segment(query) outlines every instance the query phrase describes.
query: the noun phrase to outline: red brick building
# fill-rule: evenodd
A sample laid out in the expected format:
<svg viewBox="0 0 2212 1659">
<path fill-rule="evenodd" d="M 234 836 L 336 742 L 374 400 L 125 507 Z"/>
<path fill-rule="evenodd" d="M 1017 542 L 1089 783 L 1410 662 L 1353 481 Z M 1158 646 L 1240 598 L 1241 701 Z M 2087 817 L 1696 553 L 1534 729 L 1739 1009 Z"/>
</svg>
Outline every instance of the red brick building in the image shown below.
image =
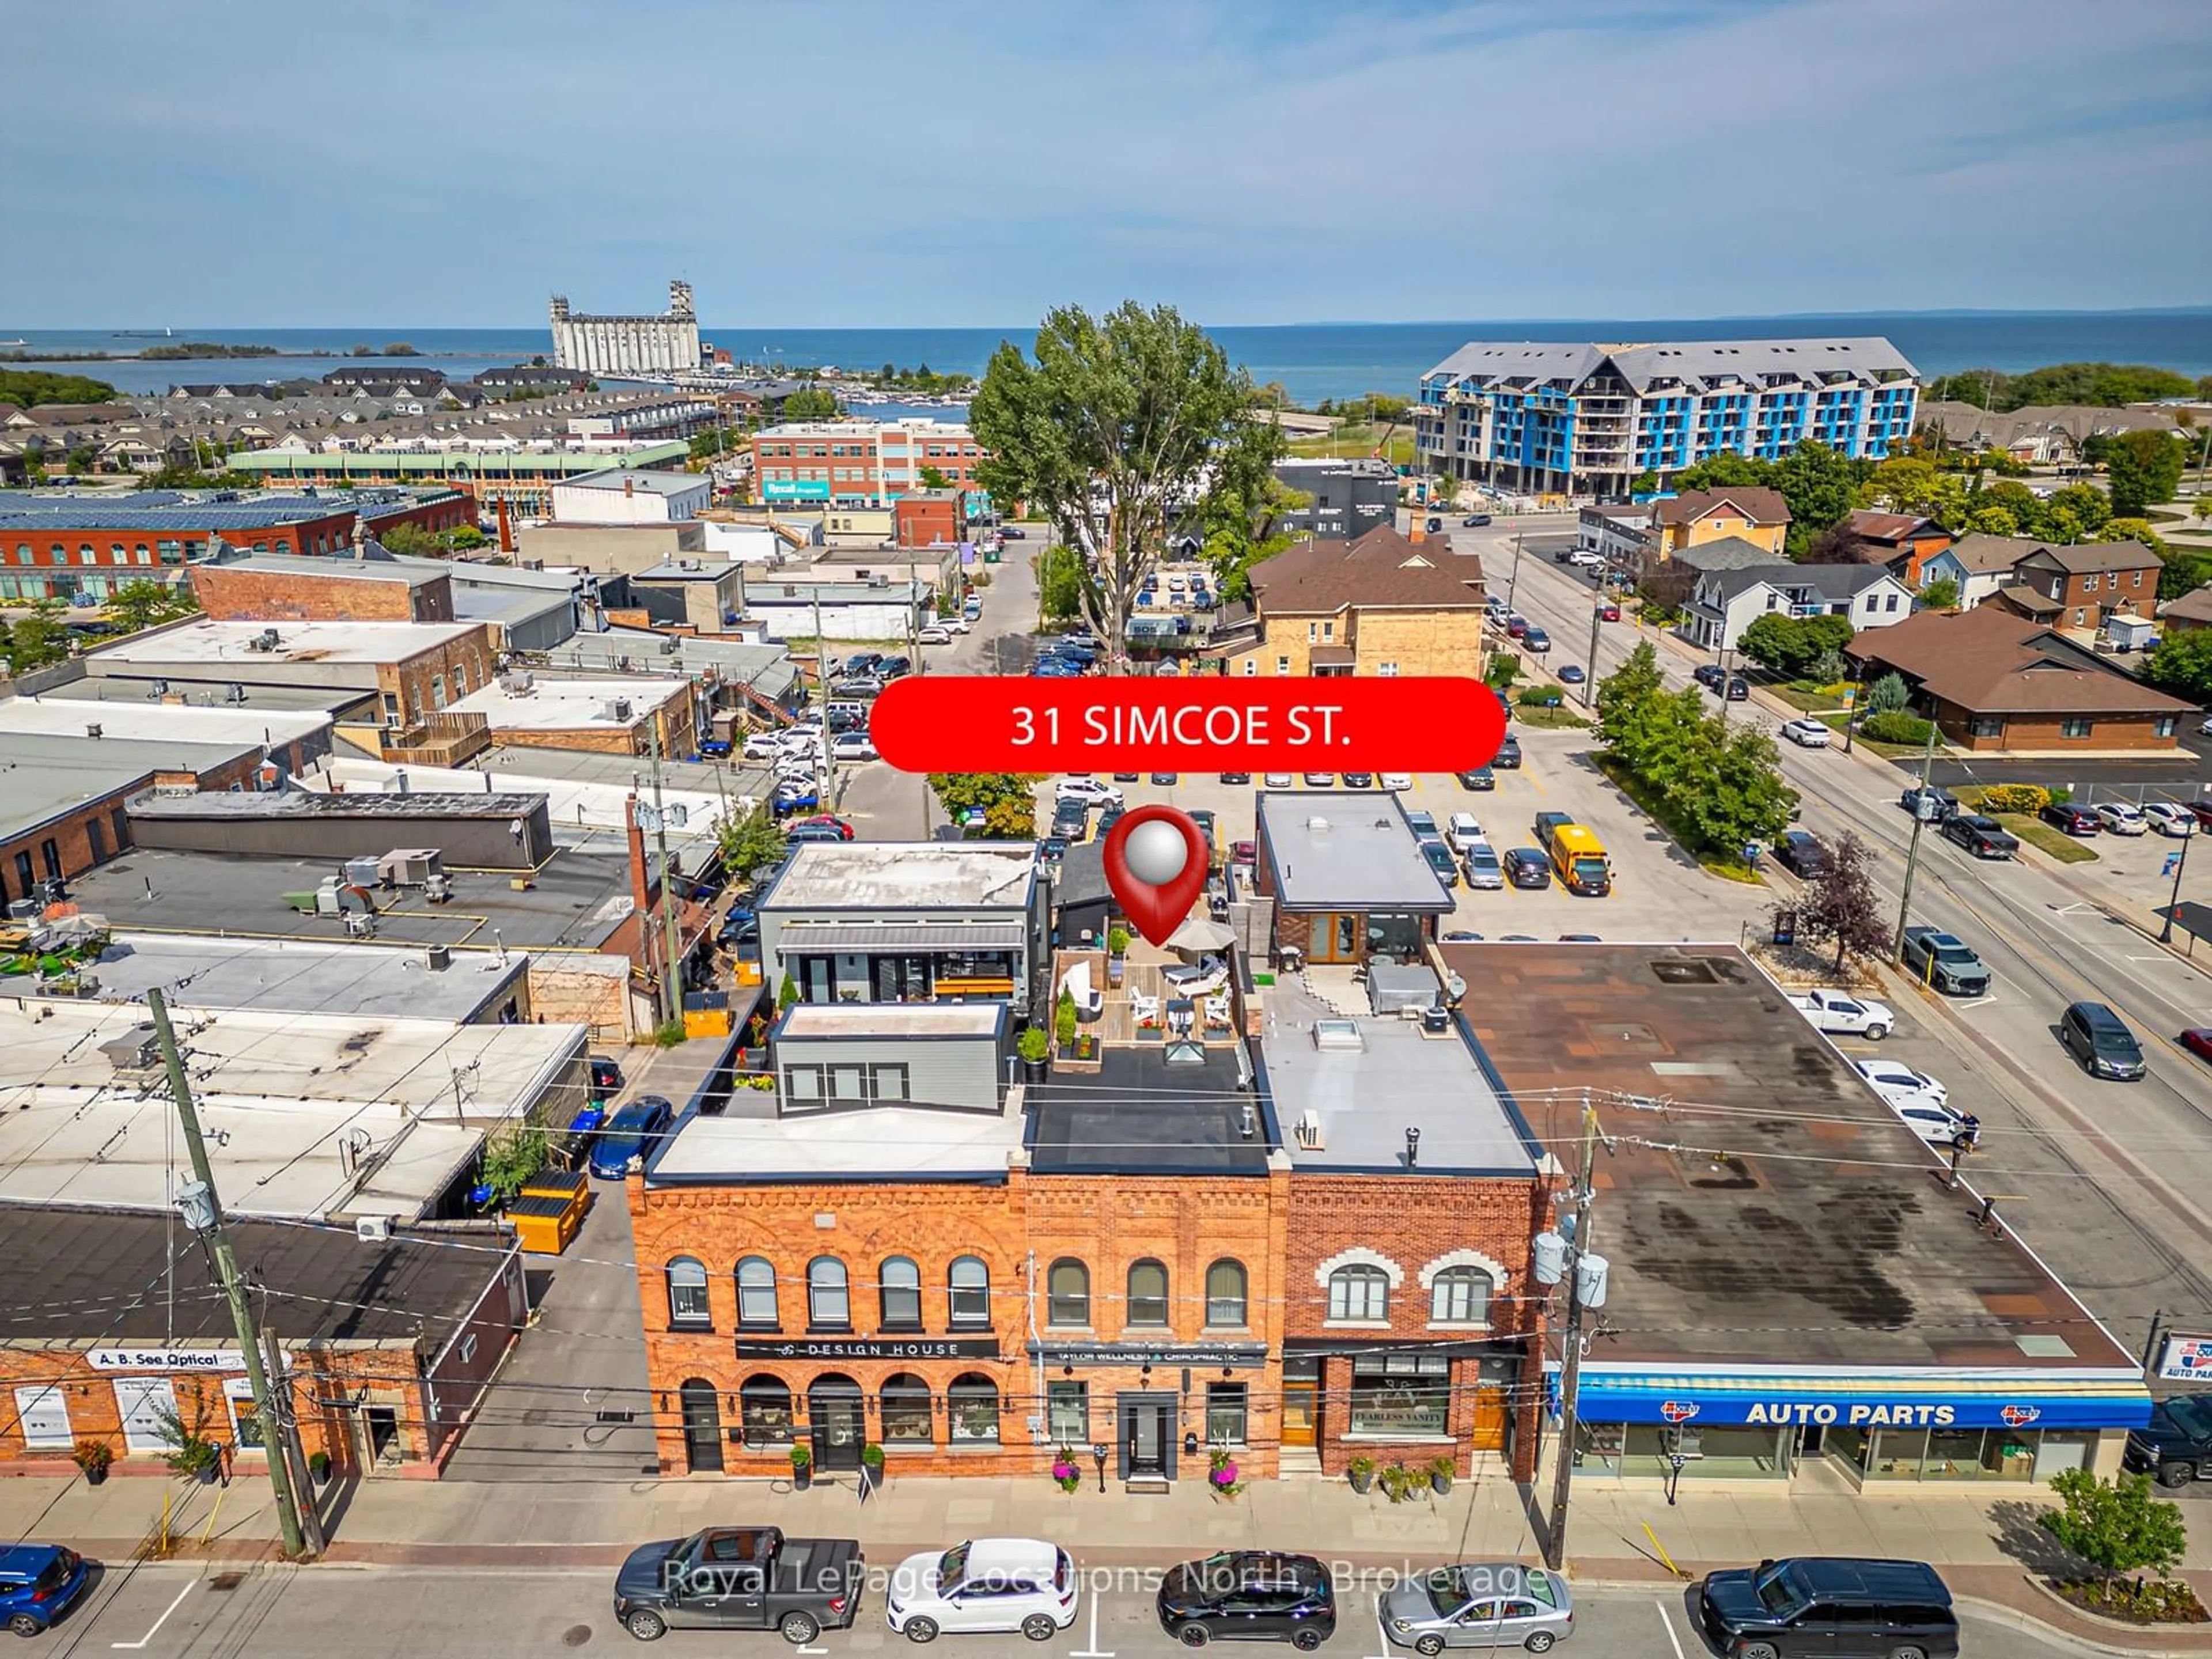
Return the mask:
<svg viewBox="0 0 2212 1659">
<path fill-rule="evenodd" d="M 272 555 L 191 567 L 191 580 L 203 613 L 211 620 L 258 621 L 374 621 L 430 623 L 455 621 L 451 580 L 446 573 L 379 561 L 287 558 Z"/>
<path fill-rule="evenodd" d="M 859 421 L 796 422 L 771 427 L 753 438 L 752 453 L 758 498 L 769 506 L 800 503 L 878 506 L 927 489 L 980 489 L 975 471 L 984 454 L 967 427 L 919 419 L 884 423 Z"/>
<path fill-rule="evenodd" d="M 956 545 L 966 538 L 967 527 L 964 492 L 956 489 L 934 489 L 900 497 L 894 504 L 895 537 L 897 546 L 908 549 Z"/>
<path fill-rule="evenodd" d="M 165 1412 L 223 1449 L 227 1468 L 258 1478 L 266 1454 L 230 1316 L 204 1250 L 173 1248 L 173 1218 L 160 1212 L 0 1206 L 0 1253 L 52 1297 L 16 1312 L 1 1368 L 8 1391 L 0 1417 L 0 1474 L 76 1476 L 72 1450 L 85 1440 L 105 1443 L 115 1456 L 114 1474 L 170 1477 L 161 1424 Z M 519 1254 L 504 1228 L 445 1224 L 433 1238 L 399 1229 L 382 1243 L 357 1240 L 350 1225 L 317 1227 L 232 1219 L 228 1230 L 243 1268 L 275 1298 L 286 1363 L 283 1381 L 307 1455 L 326 1453 L 337 1474 L 434 1479 L 459 1445 L 469 1418 L 530 1310 Z"/>
<path fill-rule="evenodd" d="M 474 524 L 476 509 L 469 497 L 450 490 L 380 497 L 261 495 L 229 502 L 185 505 L 167 491 L 106 498 L 70 495 L 31 497 L 0 504 L 0 600 L 106 599 L 125 583 L 146 579 L 173 586 L 185 579 L 185 567 L 210 556 L 217 545 L 255 554 L 333 555 L 351 548 L 357 528 L 372 538 L 406 523 L 434 533 Z"/>
</svg>

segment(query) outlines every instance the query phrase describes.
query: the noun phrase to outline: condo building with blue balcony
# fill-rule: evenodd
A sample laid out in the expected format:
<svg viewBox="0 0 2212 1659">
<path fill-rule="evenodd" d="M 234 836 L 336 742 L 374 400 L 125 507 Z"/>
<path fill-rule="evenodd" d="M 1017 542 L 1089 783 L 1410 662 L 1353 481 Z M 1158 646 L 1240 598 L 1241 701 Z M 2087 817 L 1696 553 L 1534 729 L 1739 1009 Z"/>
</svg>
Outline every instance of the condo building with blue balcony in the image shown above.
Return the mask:
<svg viewBox="0 0 2212 1659">
<path fill-rule="evenodd" d="M 1905 442 L 1913 428 L 1918 388 L 1917 369 L 1885 338 L 1869 337 L 1688 342 L 1630 345 L 1546 342 L 1470 342 L 1422 377 L 1416 416 L 1417 455 L 1426 470 L 1522 493 L 1625 497 L 1640 473 L 1656 473 L 1664 487 L 1673 474 L 1723 451 L 1771 460 L 1814 439 L 1852 458 L 1881 459 Z"/>
</svg>

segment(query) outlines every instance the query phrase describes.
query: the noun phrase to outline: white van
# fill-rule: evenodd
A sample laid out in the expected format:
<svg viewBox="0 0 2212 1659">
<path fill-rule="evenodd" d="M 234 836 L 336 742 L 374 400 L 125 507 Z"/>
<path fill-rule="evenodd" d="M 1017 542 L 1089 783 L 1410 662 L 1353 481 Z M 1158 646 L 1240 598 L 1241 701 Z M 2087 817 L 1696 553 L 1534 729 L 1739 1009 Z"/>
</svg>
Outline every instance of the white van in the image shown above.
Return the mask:
<svg viewBox="0 0 2212 1659">
<path fill-rule="evenodd" d="M 1466 854 L 1470 846 L 1485 839 L 1480 825 L 1473 814 L 1463 811 L 1452 813 L 1448 821 L 1445 840 L 1452 851 L 1462 856 Z"/>
</svg>

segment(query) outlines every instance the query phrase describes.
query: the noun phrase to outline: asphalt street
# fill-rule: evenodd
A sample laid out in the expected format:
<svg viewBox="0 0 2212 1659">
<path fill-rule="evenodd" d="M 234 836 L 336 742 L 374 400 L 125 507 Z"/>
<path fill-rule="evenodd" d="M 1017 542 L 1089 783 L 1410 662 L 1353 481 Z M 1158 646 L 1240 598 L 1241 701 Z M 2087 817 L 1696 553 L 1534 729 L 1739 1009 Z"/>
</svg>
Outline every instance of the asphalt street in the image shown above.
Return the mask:
<svg viewBox="0 0 2212 1659">
<path fill-rule="evenodd" d="M 1985 1132 L 1967 1175 L 1983 1192 L 1999 1195 L 2001 1212 L 2127 1346 L 2141 1347 L 2157 1314 L 2185 1329 L 2205 1328 L 2212 1308 L 2212 1215 L 2197 1200 L 2212 1177 L 2212 1073 L 2172 1040 L 2182 1028 L 2212 1021 L 2212 981 L 2091 900 L 2035 854 L 2016 863 L 1981 864 L 1932 833 L 1921 836 L 1910 920 L 1951 930 L 1978 951 L 1995 975 L 1990 994 L 1968 1000 L 1942 1000 L 1893 976 L 1885 994 L 1901 1018 L 1885 1049 L 1943 1079 L 1954 1104 L 1980 1115 Z M 1913 821 L 1898 801 L 1908 778 L 1893 766 L 1834 748 L 1806 751 L 1781 743 L 1782 769 L 1803 798 L 1802 826 L 1827 837 L 1854 831 L 1873 850 L 1879 885 L 1897 903 Z M 1627 623 L 1601 625 L 1595 663 L 1586 662 L 1595 591 L 1582 574 L 1548 557 L 1566 520 L 1526 520 L 1514 605 L 1553 634 L 1552 663 L 1583 662 L 1595 682 L 1650 634 Z M 2151 1075 L 2134 1085 L 2091 1080 L 2057 1044 L 2055 1024 L 2066 1003 L 2078 999 L 2105 1001 L 2123 1015 L 2144 1044 Z M 1512 580 L 1512 527 L 1454 533 L 1480 538 L 1490 591 L 1502 593 Z M 1687 685 L 1698 657 L 1662 643 L 1659 659 L 1670 685 Z M 1730 705 L 1729 715 L 1778 728 L 1784 716 L 1756 702 Z M 1771 873 L 1777 893 L 1793 890 L 1790 877 Z"/>
<path fill-rule="evenodd" d="M 49 1656 L 141 1653 L 147 1659 L 290 1659 L 291 1655 L 377 1659 L 399 1653 L 468 1655 L 472 1659 L 531 1659 L 562 1651 L 630 1652 L 637 1644 L 612 1619 L 610 1572 L 602 1570 L 475 1569 L 449 1571 L 334 1566 L 240 1570 L 123 1565 L 110 1568 L 91 1597 L 37 1644 Z M 1060 1655 L 1063 1659 L 1134 1659 L 1182 1651 L 1158 1627 L 1140 1569 L 1096 1569 L 1073 1626 L 1053 1641 L 1035 1644 L 1018 1636 L 945 1635 L 940 1651 L 978 1659 Z M 1698 1659 L 1711 1652 L 1692 1626 L 1686 1589 L 1578 1589 L 1573 1637 L 1558 1650 L 1576 1659 Z M 884 1625 L 879 1583 L 865 1596 L 856 1629 L 823 1633 L 811 1646 L 793 1650 L 775 1634 L 686 1630 L 671 1632 L 653 1650 L 676 1659 L 696 1654 L 735 1654 L 764 1659 L 784 1654 L 893 1653 L 910 1646 Z M 1395 1659 L 1405 1651 L 1384 1644 L 1370 1585 L 1340 1579 L 1340 1625 L 1321 1650 L 1346 1659 Z M 1963 1620 L 1966 1655 L 2034 1659 L 2079 1652 L 1969 1613 Z"/>
</svg>

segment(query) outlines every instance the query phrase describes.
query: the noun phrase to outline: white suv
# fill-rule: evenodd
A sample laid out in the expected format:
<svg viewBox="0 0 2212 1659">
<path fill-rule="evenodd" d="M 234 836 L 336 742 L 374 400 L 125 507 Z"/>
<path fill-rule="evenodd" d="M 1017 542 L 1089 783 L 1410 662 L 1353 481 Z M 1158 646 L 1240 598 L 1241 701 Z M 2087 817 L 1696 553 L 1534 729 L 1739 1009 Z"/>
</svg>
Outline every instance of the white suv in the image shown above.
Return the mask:
<svg viewBox="0 0 2212 1659">
<path fill-rule="evenodd" d="M 2142 836 L 2148 832 L 2148 822 L 2142 810 L 2130 802 L 2110 802 L 2099 805 L 2095 810 L 2106 830 L 2120 836 Z"/>
<path fill-rule="evenodd" d="M 1076 1571 L 1068 1553 L 1048 1542 L 1030 1539 L 990 1538 L 963 1541 L 940 1553 L 922 1553 L 908 1558 L 891 1573 L 885 1608 L 890 1628 L 916 1643 L 927 1643 L 947 1632 L 1019 1632 L 1032 1641 L 1045 1642 L 1075 1622 L 1080 1596 Z"/>
<path fill-rule="evenodd" d="M 1123 798 L 1121 791 L 1112 786 L 1088 777 L 1074 777 L 1062 780 L 1055 787 L 1054 799 L 1060 801 L 1079 801 L 1089 807 L 1121 805 Z"/>
</svg>

